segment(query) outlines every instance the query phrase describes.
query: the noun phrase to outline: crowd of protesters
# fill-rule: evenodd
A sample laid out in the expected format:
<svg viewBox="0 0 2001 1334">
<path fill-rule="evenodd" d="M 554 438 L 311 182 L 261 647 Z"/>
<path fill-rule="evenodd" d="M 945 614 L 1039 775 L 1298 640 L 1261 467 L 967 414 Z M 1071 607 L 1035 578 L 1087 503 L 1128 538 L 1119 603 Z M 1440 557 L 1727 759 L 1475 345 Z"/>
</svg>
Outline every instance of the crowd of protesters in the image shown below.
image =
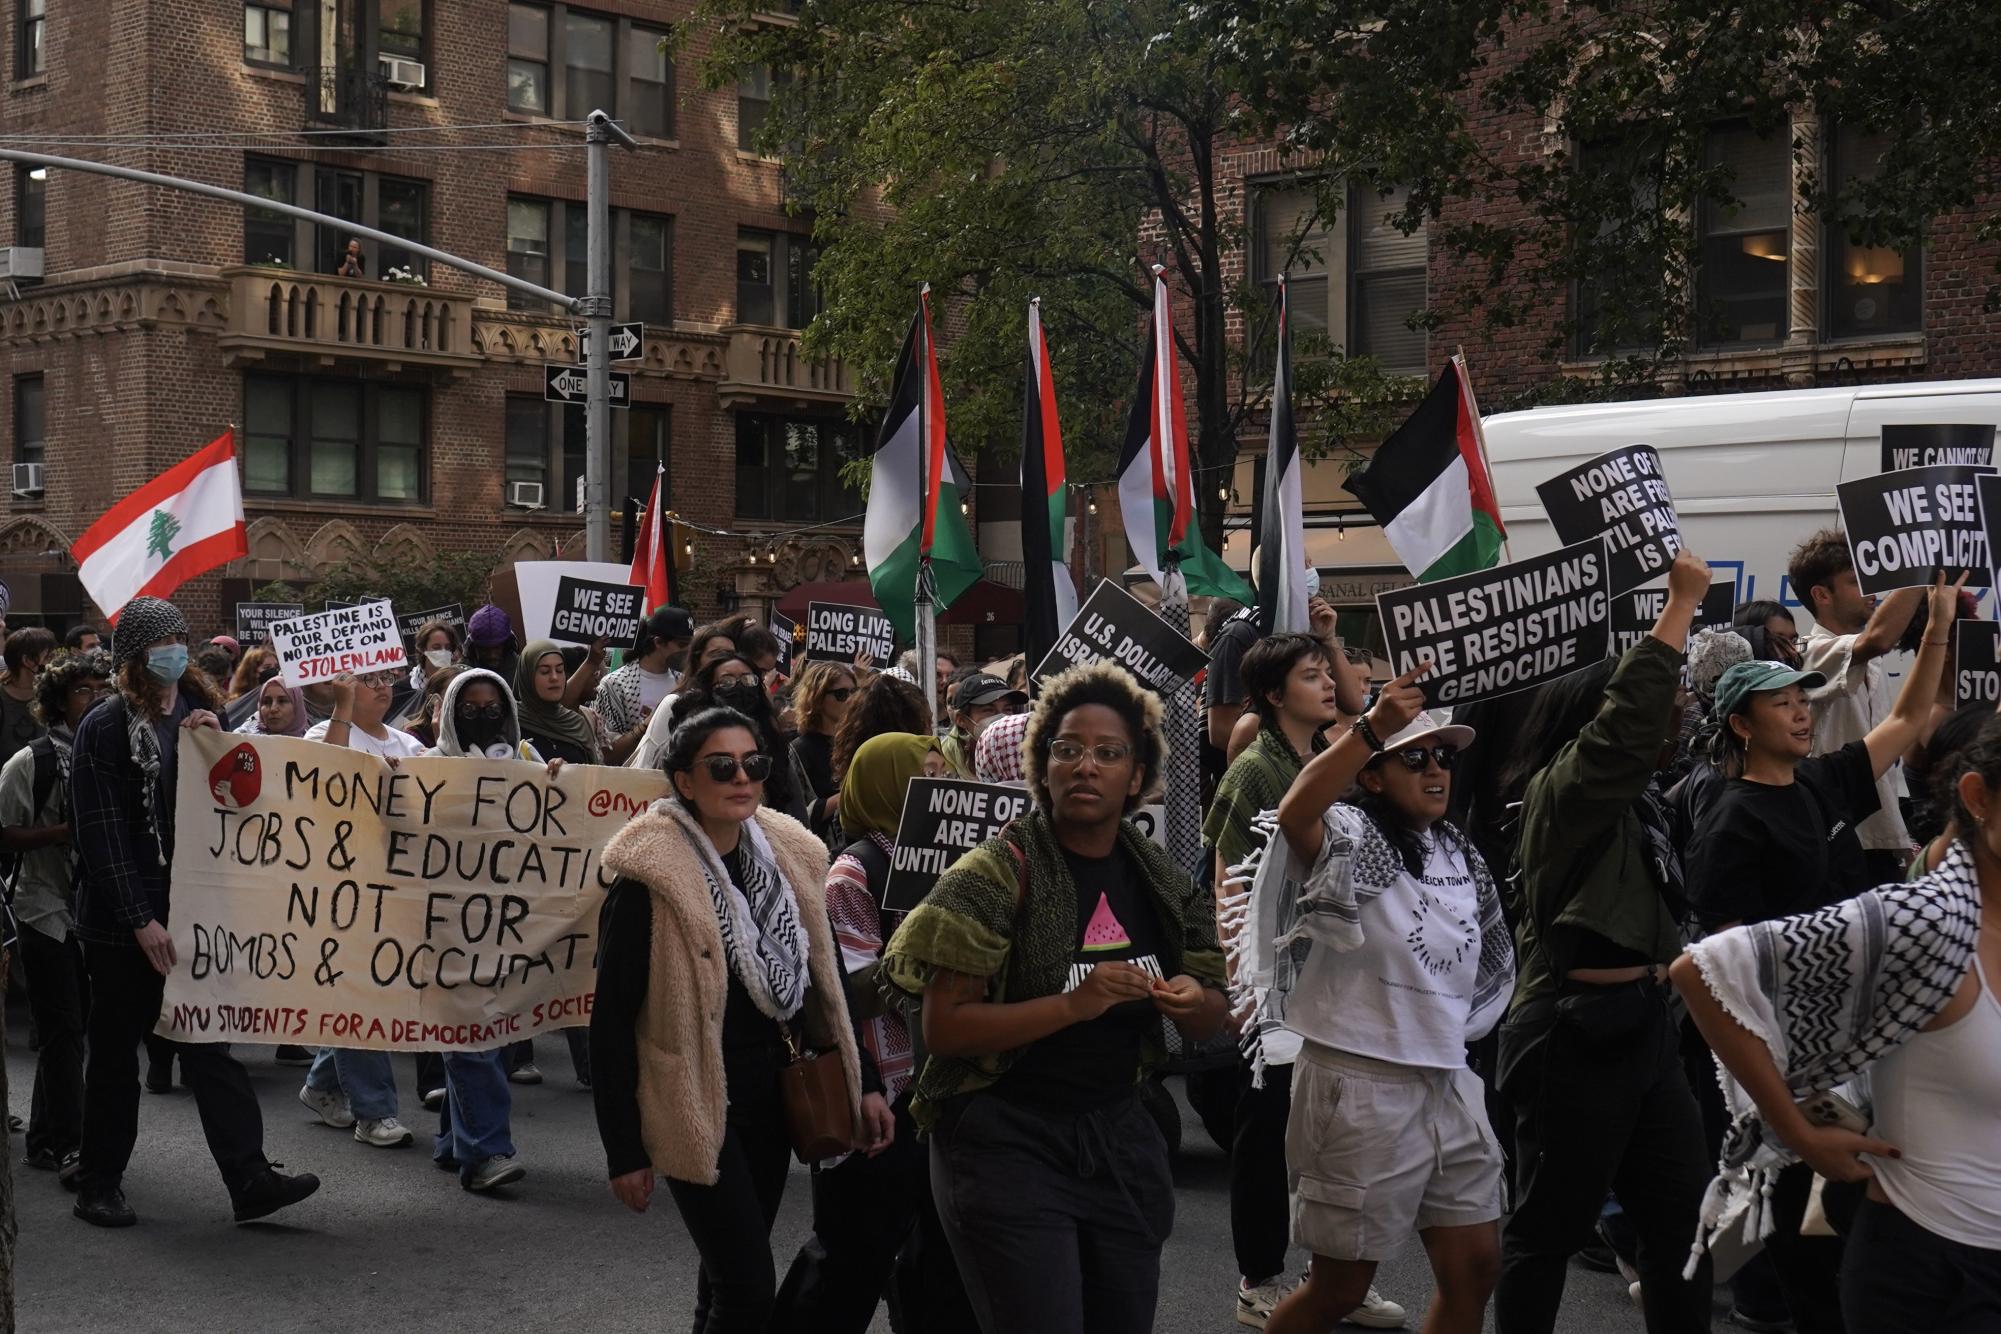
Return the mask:
<svg viewBox="0 0 2001 1334">
<path fill-rule="evenodd" d="M 1161 1250 L 1176 1218 L 1168 1145 L 1143 1096 L 1170 1047 L 1221 1041 L 1232 1055 L 1188 1090 L 1227 1155 L 1237 1289 L 1217 1318 L 1285 1334 L 1413 1323 L 1376 1272 L 1416 1236 L 1435 1274 L 1421 1328 L 1441 1334 L 1546 1334 L 1555 1327 L 1571 1262 L 1620 1273 L 1651 1334 L 1708 1330 L 1719 1299 L 1738 1326 L 1813 1334 L 2001 1330 L 2001 1092 L 2001 913 L 2001 721 L 1987 705 L 1954 706 L 1952 625 L 1975 605 L 1956 582 L 1863 597 L 1839 532 L 1804 540 L 1788 569 L 1799 608 L 1747 601 L 1726 627 L 1690 632 L 1711 573 L 1682 552 L 1652 631 L 1624 654 L 1524 694 L 1427 712 L 1420 664 L 1377 684 L 1316 592 L 1305 631 L 1272 632 L 1255 610 L 1214 603 L 1203 628 L 1203 861 L 1183 868 L 1128 818 L 1167 781 L 1164 703 L 1114 665 L 1082 665 L 1028 685 L 1024 660 L 801 663 L 749 617 L 697 628 L 679 607 L 654 610 L 614 671 L 602 646 L 520 641 L 500 607 L 417 631 L 409 668 L 289 688 L 266 646 L 192 638 L 176 607 L 140 597 L 110 634 L 7 634 L 0 690 L 0 852 L 38 1052 L 25 1159 L 76 1192 L 76 1217 L 104 1227 L 137 1221 L 123 1191 L 144 1088 L 189 1087 L 238 1221 L 296 1204 L 319 1184 L 267 1160 L 258 1098 L 229 1048 L 152 1038 L 175 951 L 168 923 L 179 730 L 215 727 L 361 749 L 391 762 L 418 755 L 660 769 L 673 789 L 610 841 L 589 1029 L 565 1030 L 576 1080 L 592 1090 L 612 1194 L 643 1213 L 660 1178 L 698 1253 L 696 1331 L 865 1331 L 887 1301 L 904 1331 L 1139 1332 L 1155 1328 Z M 522 1182 L 509 1086 L 543 1079 L 530 1043 L 420 1056 L 412 1102 L 437 1115 L 431 1158 L 476 1193 Z M 1030 810 L 953 864 L 907 914 L 883 908 L 907 784 L 920 777 L 970 777 L 1025 788 Z M 387 1055 L 280 1047 L 305 1068 L 299 1101 L 372 1148 L 414 1142 Z M 772 1230 L 798 1141 L 783 1089 L 808 1054 L 841 1097 L 811 1177 L 812 1235 L 793 1257 L 773 1255 Z"/>
</svg>

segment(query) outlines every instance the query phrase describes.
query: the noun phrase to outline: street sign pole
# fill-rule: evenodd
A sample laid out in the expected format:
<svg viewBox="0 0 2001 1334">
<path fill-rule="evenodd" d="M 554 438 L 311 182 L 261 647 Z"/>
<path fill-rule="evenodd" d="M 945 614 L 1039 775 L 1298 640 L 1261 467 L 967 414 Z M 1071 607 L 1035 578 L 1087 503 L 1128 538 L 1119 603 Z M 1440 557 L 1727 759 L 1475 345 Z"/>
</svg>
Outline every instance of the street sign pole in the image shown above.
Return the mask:
<svg viewBox="0 0 2001 1334">
<path fill-rule="evenodd" d="M 586 521 L 586 559 L 599 563 L 609 559 L 610 529 L 606 482 L 611 457 L 610 438 L 610 328 L 613 313 L 608 154 L 612 141 L 634 149 L 637 143 L 602 110 L 594 110 L 587 119 L 587 253 L 588 291 L 580 313 L 586 317 L 590 332 L 587 364 L 585 517 Z"/>
</svg>

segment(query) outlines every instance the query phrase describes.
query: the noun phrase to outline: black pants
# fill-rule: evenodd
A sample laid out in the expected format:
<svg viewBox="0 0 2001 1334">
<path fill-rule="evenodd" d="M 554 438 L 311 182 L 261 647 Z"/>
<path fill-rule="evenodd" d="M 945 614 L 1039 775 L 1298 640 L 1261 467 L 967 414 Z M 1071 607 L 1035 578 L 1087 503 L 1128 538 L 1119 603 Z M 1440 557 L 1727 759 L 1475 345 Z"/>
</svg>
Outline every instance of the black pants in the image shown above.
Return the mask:
<svg viewBox="0 0 2001 1334">
<path fill-rule="evenodd" d="M 995 1093 L 972 1095 L 934 1130 L 930 1157 L 934 1195 L 980 1327 L 987 1334 L 1149 1334 L 1157 1305 L 1160 1249 L 1172 1228 L 1175 1200 L 1165 1140 L 1134 1095 L 1082 1116 L 1056 1115 L 1017 1105 Z"/>
<path fill-rule="evenodd" d="M 1680 1277 L 1697 1224 L 1700 1201 L 1711 1174 L 1698 1110 L 1681 1065 L 1678 1037 L 1664 990 L 1633 983 L 1634 994 L 1606 998 L 1632 1017 L 1619 1031 L 1587 1033 L 1582 1024 L 1534 1005 L 1504 1027 L 1502 1038 L 1503 1089 L 1516 1109 L 1517 1209 L 1504 1225 L 1495 1314 L 1497 1334 L 1550 1334 L 1561 1302 L 1569 1256 L 1588 1242 L 1608 1191 L 1615 1191 L 1636 1231 L 1647 1334 L 1682 1334 L 1710 1329 L 1710 1263 L 1705 1256 L 1693 1282 Z"/>
<path fill-rule="evenodd" d="M 419 1052 L 415 1056 L 419 1098 L 434 1090 L 443 1090 L 447 1087 L 443 1054 L 435 1052 Z"/>
<path fill-rule="evenodd" d="M 1250 1067 L 1241 1065 L 1241 1084 L 1235 1110 L 1230 1169 L 1230 1223 L 1238 1270 L 1245 1282 L 1259 1284 L 1284 1273 L 1289 1239 L 1290 1210 L 1284 1136 L 1289 1115 L 1292 1068 L 1290 1064 L 1266 1067 L 1263 1089 L 1253 1088 Z"/>
<path fill-rule="evenodd" d="M 1804 1164 L 1794 1164 L 1779 1173 L 1771 1198 L 1774 1226 L 1762 1253 L 1769 1258 L 1798 1334 L 1843 1334 L 1846 1329 L 1838 1296 L 1845 1246 L 1841 1236 L 1803 1236 L 1800 1232 L 1813 1181 L 1813 1170 Z"/>
<path fill-rule="evenodd" d="M 1865 1334 L 1988 1334 L 2001 1328 L 2001 1251 L 1973 1247 L 1932 1233 L 1892 1206 L 1865 1199 L 1856 1214 L 1841 1281 L 1841 1301 L 1849 1329 Z"/>
<path fill-rule="evenodd" d="M 729 1077 L 730 1101 L 717 1182 L 706 1185 L 668 1179 L 668 1189 L 701 1258 L 693 1334 L 764 1334 L 772 1318 L 776 1282 L 769 1238 L 789 1170 L 790 1147 L 774 1067 L 765 1081 Z"/>
<path fill-rule="evenodd" d="M 803 1244 L 780 1287 L 772 1329 L 820 1334 L 866 1334 L 881 1300 L 894 1288 L 898 1330 L 903 1334 L 962 1334 L 976 1323 L 931 1194 L 928 1148 L 918 1141 L 904 1102 L 896 1105 L 897 1132 L 892 1146 L 873 1159 L 858 1153 L 812 1176 L 814 1234 Z"/>
<path fill-rule="evenodd" d="M 28 925 L 19 931 L 18 948 L 27 986 L 30 1011 L 40 1039 L 25 1148 L 30 1157 L 46 1151 L 58 1159 L 79 1147 L 84 1104 L 84 1042 L 88 987 L 81 944 L 73 934 L 60 942 Z"/>
<path fill-rule="evenodd" d="M 115 1186 L 127 1168 L 137 1138 L 139 1096 L 138 1047 L 158 1021 L 165 981 L 138 947 L 85 945 L 85 957 L 91 990 L 85 1094 L 81 1142 L 83 1183 Z M 207 1143 L 226 1187 L 234 1197 L 267 1162 L 263 1152 L 261 1110 L 246 1072 L 224 1044 L 175 1044 L 184 1080 L 193 1093 Z"/>
</svg>

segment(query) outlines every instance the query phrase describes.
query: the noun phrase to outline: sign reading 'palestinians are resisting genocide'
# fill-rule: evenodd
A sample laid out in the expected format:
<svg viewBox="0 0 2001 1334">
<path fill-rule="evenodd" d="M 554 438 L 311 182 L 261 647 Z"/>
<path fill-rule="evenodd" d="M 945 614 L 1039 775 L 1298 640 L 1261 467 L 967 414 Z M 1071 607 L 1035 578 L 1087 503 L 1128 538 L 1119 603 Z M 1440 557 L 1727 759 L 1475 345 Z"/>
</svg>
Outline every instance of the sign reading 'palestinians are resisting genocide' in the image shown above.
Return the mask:
<svg viewBox="0 0 2001 1334">
<path fill-rule="evenodd" d="M 668 791 L 665 775 L 649 771 L 566 765 L 553 780 L 539 764 L 425 756 L 390 764 L 362 751 L 281 737 L 243 736 L 206 729 L 180 733 L 171 930 L 179 964 L 167 978 L 158 1033 L 191 1043 L 248 1040 L 404 1051 L 489 1049 L 542 1031 L 586 1023 L 591 1013 L 598 913 L 613 878 L 601 865 L 602 849 L 625 823 Z"/>
</svg>

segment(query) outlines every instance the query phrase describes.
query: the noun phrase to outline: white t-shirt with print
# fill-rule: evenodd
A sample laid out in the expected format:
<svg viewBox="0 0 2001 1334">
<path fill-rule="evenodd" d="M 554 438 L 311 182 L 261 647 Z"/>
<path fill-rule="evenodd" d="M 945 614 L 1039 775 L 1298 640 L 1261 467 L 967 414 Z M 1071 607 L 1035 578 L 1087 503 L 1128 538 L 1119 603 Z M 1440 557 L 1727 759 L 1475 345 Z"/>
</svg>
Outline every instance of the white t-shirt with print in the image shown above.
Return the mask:
<svg viewBox="0 0 2001 1334">
<path fill-rule="evenodd" d="M 356 726 L 350 725 L 348 729 L 348 748 L 371 753 L 386 759 L 414 757 L 423 753 L 425 748 L 420 739 L 398 729 L 386 728 L 384 738 L 375 738 Z M 311 741 L 326 741 L 331 719 L 314 725 L 304 733 L 304 739 Z"/>
<path fill-rule="evenodd" d="M 1837 635 L 1817 624 L 1802 644 L 1803 668 L 1825 674 L 1828 684 L 1808 694 L 1813 720 L 1812 755 L 1832 754 L 1853 741 L 1861 740 L 1894 710 L 1894 695 L 1881 660 L 1859 661 L 1853 654 L 1856 635 Z M 1908 794 L 1900 760 L 1877 779 L 1879 810 L 1859 823 L 1856 831 L 1865 849 L 1909 855 L 1912 843 L 1903 821 L 1899 799 Z"/>
</svg>

